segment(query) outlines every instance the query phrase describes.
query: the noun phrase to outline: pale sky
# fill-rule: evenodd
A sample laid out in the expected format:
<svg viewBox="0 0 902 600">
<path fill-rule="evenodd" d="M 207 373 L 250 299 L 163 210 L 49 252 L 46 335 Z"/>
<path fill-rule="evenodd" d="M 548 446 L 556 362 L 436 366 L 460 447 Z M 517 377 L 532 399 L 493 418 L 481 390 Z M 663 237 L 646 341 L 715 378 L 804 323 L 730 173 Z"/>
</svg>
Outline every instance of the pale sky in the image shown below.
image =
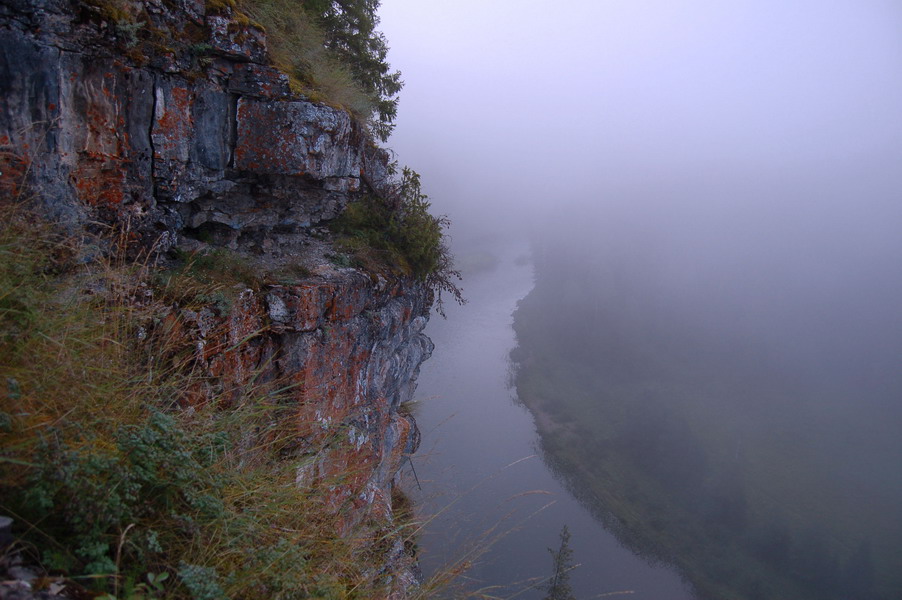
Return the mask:
<svg viewBox="0 0 902 600">
<path fill-rule="evenodd" d="M 665 366 L 701 363 L 727 349 L 715 369 L 775 379 L 752 382 L 752 390 L 780 389 L 786 400 L 834 420 L 837 439 L 858 440 L 872 430 L 902 430 L 902 0 L 383 0 L 382 26 L 391 47 L 390 61 L 405 75 L 397 131 L 389 142 L 401 162 L 419 171 L 437 212 L 447 213 L 455 224 L 455 253 L 464 255 L 499 233 L 529 232 L 540 279 L 558 273 L 544 309 L 563 333 L 551 337 L 562 357 L 596 353 L 609 347 L 611 356 L 638 357 L 624 376 L 678 402 L 684 391 L 664 389 L 645 370 L 659 358 Z M 899 489 L 898 443 L 855 470 L 848 486 Z M 755 394 L 723 394 L 711 393 L 712 417 L 757 401 Z M 693 381 L 693 392 L 719 388 L 709 372 Z M 566 332 L 583 332 L 596 341 L 580 348 Z M 598 399 L 620 393 L 616 380 Z"/>
<path fill-rule="evenodd" d="M 781 177 L 815 179 L 830 189 L 856 182 L 872 191 L 898 190 L 902 156 L 902 3 L 897 0 L 575 0 L 552 3 L 535 0 L 382 0 L 381 27 L 391 44 L 390 62 L 405 75 L 397 131 L 389 143 L 401 161 L 420 171 L 437 208 L 464 222 L 470 213 L 497 206 L 499 216 L 553 203 L 577 200 L 593 203 L 637 202 L 637 190 L 684 188 L 684 194 L 697 196 L 700 178 L 763 181 Z M 806 187 L 795 180 L 794 191 Z"/>
</svg>

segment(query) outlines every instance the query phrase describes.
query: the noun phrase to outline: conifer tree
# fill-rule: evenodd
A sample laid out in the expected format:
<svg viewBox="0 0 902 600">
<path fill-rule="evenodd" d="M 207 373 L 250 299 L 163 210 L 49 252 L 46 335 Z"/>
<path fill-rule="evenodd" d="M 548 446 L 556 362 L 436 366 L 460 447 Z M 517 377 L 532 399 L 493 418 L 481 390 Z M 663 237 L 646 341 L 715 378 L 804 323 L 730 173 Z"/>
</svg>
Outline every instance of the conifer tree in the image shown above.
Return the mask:
<svg viewBox="0 0 902 600">
<path fill-rule="evenodd" d="M 385 36 L 375 28 L 380 24 L 377 12 L 381 0 L 305 0 L 304 8 L 317 19 L 326 34 L 326 46 L 347 65 L 358 84 L 372 99 L 374 105 L 373 132 L 385 142 L 394 127 L 393 122 L 396 116 L 398 100 L 397 96 L 403 86 L 400 72 L 392 70 L 387 61 L 388 46 Z"/>
<path fill-rule="evenodd" d="M 569 581 L 569 572 L 574 567 L 572 564 L 572 550 L 569 545 L 570 535 L 569 531 L 566 525 L 562 529 L 560 536 L 560 545 L 557 551 L 550 548 L 548 550 L 552 556 L 553 564 L 553 574 L 546 587 L 547 593 L 544 600 L 575 600 Z"/>
</svg>

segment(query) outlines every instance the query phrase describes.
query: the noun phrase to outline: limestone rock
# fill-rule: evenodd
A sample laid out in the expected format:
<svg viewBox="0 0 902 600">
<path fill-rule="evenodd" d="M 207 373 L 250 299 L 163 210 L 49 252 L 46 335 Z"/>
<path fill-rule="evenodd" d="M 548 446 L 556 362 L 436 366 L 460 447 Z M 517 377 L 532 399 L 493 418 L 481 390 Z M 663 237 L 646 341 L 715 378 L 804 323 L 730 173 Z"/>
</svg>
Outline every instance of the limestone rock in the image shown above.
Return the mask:
<svg viewBox="0 0 902 600">
<path fill-rule="evenodd" d="M 40 0 L 36 3 L 8 2 L 0 10 L 0 91 L 4 100 L 0 112 L 0 188 L 20 192 L 26 185 L 44 201 L 46 211 L 73 224 L 101 221 L 129 228 L 131 238 L 144 247 L 165 250 L 186 237 L 211 236 L 215 243 L 254 250 L 297 244 L 286 235 L 303 236 L 308 228 L 337 216 L 349 201 L 368 191 L 385 192 L 390 174 L 389 154 L 373 145 L 364 128 L 342 110 L 310 102 L 291 91 L 288 77 L 267 63 L 265 36 L 259 27 L 227 10 L 206 14 L 200 0 L 181 0 L 175 4 L 149 0 L 140 3 L 151 22 L 137 22 L 135 26 L 172 34 L 167 48 L 138 43 L 91 5 L 65 0 Z"/>
<path fill-rule="evenodd" d="M 384 194 L 391 186 L 390 154 L 374 144 L 363 127 L 342 110 L 314 103 L 292 91 L 288 77 L 267 63 L 266 39 L 261 29 L 225 8 L 206 14 L 203 0 L 138 0 L 132 5 L 141 19 L 122 24 L 104 13 L 100 6 L 75 0 L 4 0 L 0 5 L 0 194 L 31 199 L 48 215 L 79 233 L 112 227 L 134 252 L 221 246 L 246 253 L 262 264 L 293 261 L 310 246 L 326 245 L 316 225 L 337 217 L 348 203 L 366 193 Z M 309 269 L 313 275 L 292 284 L 262 284 L 253 289 L 233 289 L 235 299 L 228 311 L 177 309 L 160 318 L 167 323 L 177 321 L 194 348 L 196 364 L 210 375 L 206 389 L 190 390 L 198 402 L 215 394 L 226 397 L 256 377 L 290 380 L 295 426 L 308 454 L 297 471 L 298 486 L 317 486 L 341 473 L 354 474 L 329 487 L 328 509 L 343 515 L 343 532 L 365 525 L 369 516 L 391 517 L 391 491 L 402 465 L 420 442 L 415 420 L 397 409 L 413 395 L 420 364 L 432 354 L 432 344 L 423 332 L 432 297 L 420 282 L 382 277 L 327 265 L 321 250 Z M 398 537 L 389 559 L 405 565 L 392 597 L 401 597 L 415 575 L 415 567 Z M 21 587 L 0 589 L 3 597 L 33 597 Z M 339 435 L 343 443 L 325 443 Z"/>
</svg>

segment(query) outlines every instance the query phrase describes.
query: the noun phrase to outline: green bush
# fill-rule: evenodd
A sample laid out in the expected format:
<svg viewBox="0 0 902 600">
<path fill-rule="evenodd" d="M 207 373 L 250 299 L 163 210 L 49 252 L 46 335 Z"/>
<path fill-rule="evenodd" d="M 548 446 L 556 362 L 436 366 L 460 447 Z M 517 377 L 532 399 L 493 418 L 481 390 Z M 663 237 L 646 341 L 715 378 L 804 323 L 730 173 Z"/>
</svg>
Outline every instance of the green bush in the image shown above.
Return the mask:
<svg viewBox="0 0 902 600">
<path fill-rule="evenodd" d="M 139 524 L 126 547 L 126 560 L 151 561 L 161 548 L 156 530 L 176 531 L 185 523 L 206 522 L 223 516 L 223 504 L 216 496 L 222 484 L 210 469 L 224 449 L 224 440 L 219 436 L 191 433 L 178 426 L 174 418 L 152 409 L 141 424 L 121 425 L 112 440 L 103 439 L 92 432 L 83 437 L 52 427 L 47 428 L 32 459 L 36 466 L 30 473 L 25 486 L 11 491 L 10 503 L 18 508 L 19 517 L 41 525 L 41 531 L 56 542 L 54 551 L 44 559 L 54 567 L 78 574 L 93 575 L 111 575 L 117 572 L 113 549 L 128 525 Z"/>
<path fill-rule="evenodd" d="M 454 269 L 452 256 L 446 245 L 444 230 L 450 225 L 447 218 L 434 216 L 429 212 L 430 204 L 426 195 L 422 193 L 419 173 L 404 167 L 401 180 L 386 197 L 367 196 L 349 204 L 344 213 L 332 223 L 333 230 L 340 234 L 339 247 L 347 251 L 356 259 L 359 266 L 375 270 L 382 266 L 402 275 L 411 276 L 425 283 L 435 294 L 440 313 L 442 292 L 450 293 L 460 304 L 464 301 L 460 290 L 453 281 L 460 279 L 460 273 Z"/>
</svg>

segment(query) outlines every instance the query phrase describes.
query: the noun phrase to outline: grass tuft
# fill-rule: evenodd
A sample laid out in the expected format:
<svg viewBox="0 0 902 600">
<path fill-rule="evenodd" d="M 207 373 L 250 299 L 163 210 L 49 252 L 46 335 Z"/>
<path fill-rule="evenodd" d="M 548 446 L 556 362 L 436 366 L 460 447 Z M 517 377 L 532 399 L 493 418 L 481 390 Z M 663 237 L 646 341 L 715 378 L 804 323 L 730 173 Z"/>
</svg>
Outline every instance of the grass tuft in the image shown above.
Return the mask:
<svg viewBox="0 0 902 600">
<path fill-rule="evenodd" d="M 177 278 L 185 296 L 210 285 L 229 285 L 219 279 L 225 266 L 243 284 L 247 274 L 225 253 L 197 258 L 169 277 L 161 295 L 150 283 L 156 274 L 148 267 L 111 261 L 75 264 L 77 243 L 54 234 L 54 229 L 18 207 L 6 207 L 7 218 L 0 226 L 0 352 L 3 358 L 0 392 L 0 511 L 15 518 L 17 542 L 44 570 L 67 577 L 68 585 L 111 597 L 197 598 L 288 597 L 363 598 L 387 595 L 393 574 L 374 569 L 394 535 L 409 530 L 402 522 L 375 518 L 342 536 L 346 508 L 328 511 L 330 482 L 307 488 L 297 486 L 297 471 L 320 450 L 298 444 L 296 415 L 287 399 L 292 384 L 255 378 L 236 395 L 198 397 L 197 388 L 211 389 L 208 372 L 198 366 L 193 342 L 184 334 L 170 294 Z M 338 479 L 358 475 L 350 469 Z"/>
<path fill-rule="evenodd" d="M 326 48 L 325 34 L 315 22 L 295 0 L 244 0 L 240 6 L 253 20 L 259 22 L 266 30 L 271 53 L 276 65 L 291 76 L 293 90 L 308 97 L 311 101 L 325 103 L 345 109 L 360 122 L 368 122 L 375 108 L 372 98 L 362 90 L 347 67 Z"/>
</svg>

